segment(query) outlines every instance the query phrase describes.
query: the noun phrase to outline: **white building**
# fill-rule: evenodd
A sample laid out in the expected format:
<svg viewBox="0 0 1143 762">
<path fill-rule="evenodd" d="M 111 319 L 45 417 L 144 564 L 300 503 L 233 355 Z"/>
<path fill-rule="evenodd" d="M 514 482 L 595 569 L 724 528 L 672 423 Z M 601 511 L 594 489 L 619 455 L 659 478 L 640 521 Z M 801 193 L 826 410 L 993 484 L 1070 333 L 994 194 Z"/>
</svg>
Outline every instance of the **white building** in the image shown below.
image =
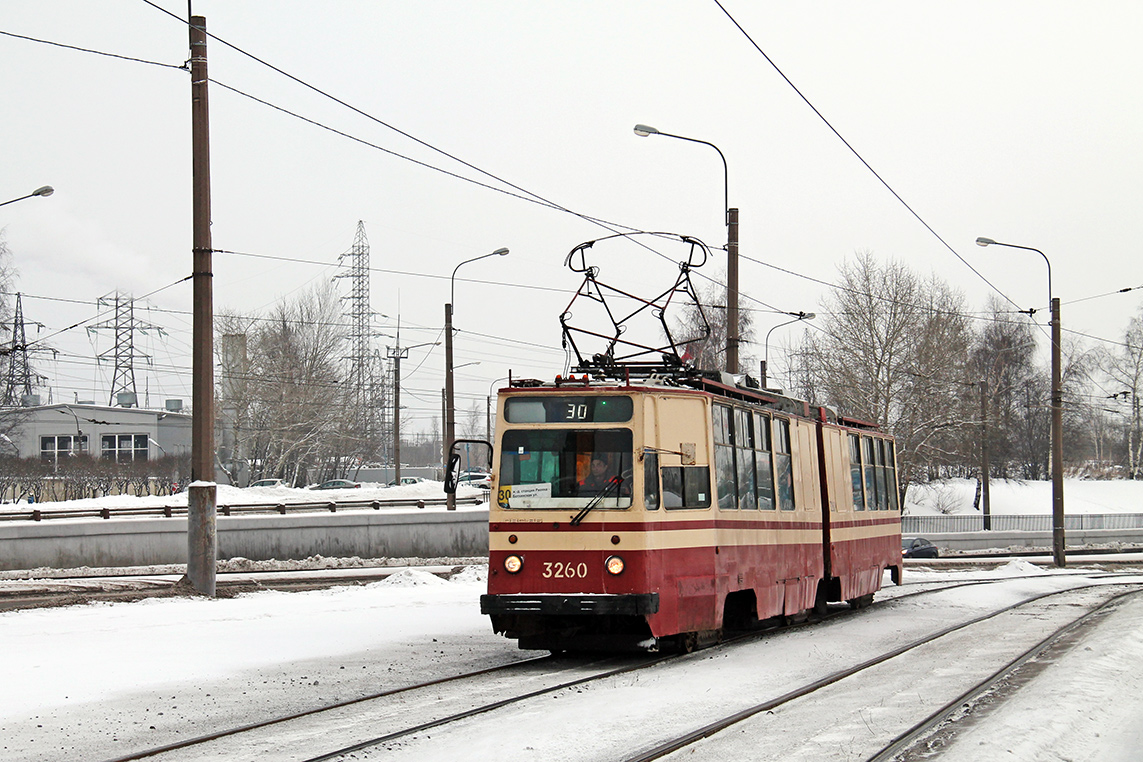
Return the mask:
<svg viewBox="0 0 1143 762">
<path fill-rule="evenodd" d="M 165 455 L 189 455 L 191 447 L 191 415 L 182 412 L 181 400 L 170 400 L 164 410 L 103 406 L 92 404 L 58 404 L 7 409 L 4 413 L 19 416 L 19 424 L 0 438 L 0 450 L 11 453 L 13 448 L 20 457 L 40 457 L 45 460 L 54 461 L 73 452 L 114 459 L 120 462 L 157 459 Z"/>
</svg>

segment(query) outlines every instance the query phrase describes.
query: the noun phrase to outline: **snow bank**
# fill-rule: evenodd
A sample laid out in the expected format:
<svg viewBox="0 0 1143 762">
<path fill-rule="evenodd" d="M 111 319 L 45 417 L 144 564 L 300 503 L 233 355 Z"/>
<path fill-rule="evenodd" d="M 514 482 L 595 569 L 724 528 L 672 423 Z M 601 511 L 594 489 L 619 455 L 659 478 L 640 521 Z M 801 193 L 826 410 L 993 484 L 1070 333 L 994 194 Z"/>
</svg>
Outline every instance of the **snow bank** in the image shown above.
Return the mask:
<svg viewBox="0 0 1143 762">
<path fill-rule="evenodd" d="M 1064 479 L 1065 510 L 1069 514 L 1104 513 L 1143 513 L 1143 481 L 1118 480 L 1098 481 L 1075 479 Z M 906 495 L 905 508 L 909 515 L 961 514 L 978 512 L 974 507 L 977 482 L 971 479 L 951 479 L 932 483 L 911 485 Z M 990 509 L 993 514 L 1020 515 L 1051 514 L 1052 486 L 1050 481 L 993 480 L 990 483 Z"/>
</svg>

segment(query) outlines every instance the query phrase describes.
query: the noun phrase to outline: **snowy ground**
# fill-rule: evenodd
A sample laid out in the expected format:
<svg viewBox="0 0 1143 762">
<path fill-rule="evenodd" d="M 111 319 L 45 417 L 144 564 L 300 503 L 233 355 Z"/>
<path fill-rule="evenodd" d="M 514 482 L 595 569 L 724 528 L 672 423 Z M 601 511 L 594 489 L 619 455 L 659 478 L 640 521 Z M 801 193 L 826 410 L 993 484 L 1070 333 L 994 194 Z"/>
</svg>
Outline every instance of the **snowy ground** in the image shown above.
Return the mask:
<svg viewBox="0 0 1143 762">
<path fill-rule="evenodd" d="M 448 581 L 414 570 L 366 585 L 307 592 L 258 592 L 227 599 L 169 598 L 0 613 L 0 687 L 0 760 L 106 760 L 131 751 L 424 680 L 529 657 L 492 632 L 477 599 L 484 590 L 484 567 L 475 565 Z M 1134 602 L 1107 619 L 1089 640 L 1019 690 L 1012 700 L 956 738 L 938 757 L 951 760 L 1139 760 L 1143 722 L 1143 605 Z M 1143 512 L 1143 483 L 1067 481 L 1068 511 Z M 993 483 L 993 510 L 1014 513 L 1050 512 L 1050 484 Z M 907 582 L 953 580 L 997 574 L 1031 574 L 1028 586 L 1061 584 L 1075 572 L 1038 571 L 1022 561 L 987 571 L 907 571 Z M 912 491 L 911 511 L 937 512 L 971 504 L 973 481 Z M 815 659 L 841 658 L 852 643 L 843 629 L 809 628 L 809 645 Z M 902 620 L 903 611 L 877 606 L 862 614 L 870 632 L 893 633 L 927 613 L 921 610 Z M 786 650 L 771 640 L 752 657 L 762 664 L 804 660 L 796 643 Z M 440 496 L 439 482 L 376 490 L 381 497 Z M 645 700 L 685 701 L 693 689 L 659 682 Z M 235 490 L 264 493 L 255 500 L 312 499 L 314 491 Z M 331 568 L 369 564 L 358 559 L 314 559 L 311 566 Z M 987 607 L 993 594 L 974 587 L 962 605 Z M 607 749 L 607 734 L 591 738 L 599 749 Z M 504 748 L 501 757 L 514 758 L 522 749 Z M 238 501 L 222 486 L 219 500 Z M 131 499 L 169 502 L 170 497 Z M 373 490 L 349 490 L 355 498 Z"/>
<path fill-rule="evenodd" d="M 330 499 L 359 500 L 392 500 L 441 499 L 445 498 L 442 482 L 428 481 L 416 484 L 388 487 L 378 484 L 363 483 L 362 488 L 334 490 L 312 490 L 286 487 L 242 489 L 218 484 L 217 502 L 222 505 L 305 502 Z M 1065 479 L 1065 508 L 1068 513 L 1143 513 L 1143 481 Z M 977 485 L 974 479 L 951 479 L 924 485 L 911 485 L 906 496 L 906 512 L 912 514 L 971 513 Z M 1051 512 L 1051 483 L 1046 481 L 993 480 L 990 484 L 991 512 L 998 514 L 1046 514 Z M 110 496 L 90 499 L 38 504 L 37 508 L 47 511 L 55 509 L 87 509 L 186 505 L 186 493 L 170 496 Z M 485 496 L 488 492 L 466 485 L 459 485 L 457 495 L 460 499 Z"/>
<path fill-rule="evenodd" d="M 487 570 L 475 565 L 447 581 L 414 569 L 369 585 L 299 593 L 259 592 L 227 600 L 169 599 L 0 613 L 0 648 L 6 655 L 0 670 L 0 757 L 7 760 L 105 760 L 136 750 L 396 686 L 528 657 L 511 643 L 493 634 L 477 603 Z M 1091 640 L 1023 689 L 1016 698 L 948 749 L 949 760 L 1137 760 L 1143 691 L 1137 665 L 1143 662 L 1143 605 L 1132 604 L 1107 620 Z M 815 663 L 826 669 L 850 659 L 853 643 L 902 634 L 926 621 L 988 607 L 1034 589 L 1054 589 L 1071 584 L 1078 572 L 1045 572 L 1019 560 L 985 571 L 910 571 L 909 583 L 1027 575 L 1007 587 L 969 588 L 941 605 L 876 606 L 862 613 L 859 628 L 818 625 L 755 644 L 750 651 L 711 652 L 704 662 L 735 676 L 767 664 Z M 651 677 L 652 685 L 633 684 L 641 702 L 692 702 L 697 690 L 693 675 L 678 681 Z M 589 745 L 596 758 L 606 758 L 608 724 L 595 716 Z M 924 687 L 914 684 L 894 701 L 924 700 Z M 530 713 L 530 732 L 544 734 L 544 716 Z M 552 715 L 552 734 L 566 730 L 567 719 Z M 525 750 L 497 746 L 507 759 Z M 471 748 L 491 748 L 482 737 Z M 884 708 L 891 696 L 885 693 L 877 701 Z"/>
<path fill-rule="evenodd" d="M 1143 513 L 1143 481 L 1064 479 L 1065 512 L 1069 514 L 1110 513 Z M 914 515 L 976 513 L 973 504 L 978 482 L 970 479 L 950 479 L 923 485 L 911 485 L 906 496 L 906 513 Z M 1052 484 L 1048 481 L 991 480 L 990 485 L 990 509 L 992 514 L 1023 515 L 1051 514 L 1052 498 Z"/>
</svg>

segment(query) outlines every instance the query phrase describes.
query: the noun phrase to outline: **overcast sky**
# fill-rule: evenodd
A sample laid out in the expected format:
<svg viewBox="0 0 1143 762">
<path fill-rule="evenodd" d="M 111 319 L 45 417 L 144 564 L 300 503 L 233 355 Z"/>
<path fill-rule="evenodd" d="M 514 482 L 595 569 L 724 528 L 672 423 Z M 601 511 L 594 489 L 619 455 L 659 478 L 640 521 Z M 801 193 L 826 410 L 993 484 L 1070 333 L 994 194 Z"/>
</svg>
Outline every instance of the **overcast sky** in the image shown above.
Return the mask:
<svg viewBox="0 0 1143 762">
<path fill-rule="evenodd" d="M 741 213 L 742 305 L 754 309 L 759 340 L 790 311 L 820 311 L 823 285 L 854 252 L 866 250 L 961 288 L 974 311 L 997 289 L 1046 324 L 1048 295 L 1044 261 L 1033 252 L 973 245 L 977 235 L 1041 249 L 1050 258 L 1065 329 L 1116 341 L 1140 305 L 1142 291 L 1106 295 L 1143 284 L 1141 193 L 1143 5 L 1132 2 L 838 2 L 670 1 L 422 2 L 193 0 L 213 36 L 209 49 L 214 248 L 214 268 L 215 308 L 253 315 L 334 276 L 363 219 L 371 247 L 372 302 L 384 354 L 400 316 L 402 345 L 439 341 L 452 270 L 461 261 L 507 246 L 511 255 L 465 265 L 458 274 L 455 310 L 457 364 L 481 362 L 458 370 L 458 409 L 484 398 L 494 381 L 509 374 L 549 378 L 563 369 L 558 317 L 581 280 L 562 265 L 569 249 L 609 231 L 535 199 L 631 228 L 693 235 L 716 247 L 725 245 L 723 167 L 716 152 L 701 144 L 633 134 L 635 123 L 715 143 L 729 162 L 729 202 Z M 113 347 L 113 333 L 87 331 L 98 319 L 95 300 L 117 291 L 148 299 L 138 318 L 165 329 L 136 339 L 156 365 L 136 368 L 138 392 L 153 404 L 190 396 L 190 282 L 177 283 L 191 273 L 190 86 L 187 72 L 187 3 L 177 0 L 5 0 L 0 31 L 165 64 L 157 67 L 0 35 L 0 201 L 50 183 L 57 193 L 0 207 L 0 225 L 13 256 L 26 316 L 61 354 L 38 359 L 55 401 L 106 400 L 113 368 L 92 359 Z M 632 245 L 599 245 L 591 255 L 603 278 L 650 297 L 673 283 L 676 266 Z M 413 349 L 402 367 L 406 402 L 419 429 L 440 411 L 443 347 Z M 930 232 L 854 155 L 775 69 L 780 70 L 935 233 Z M 224 89 L 223 84 L 371 144 L 366 145 Z M 794 331 L 780 328 L 771 339 L 772 366 Z M 702 274 L 720 280 L 726 259 L 718 249 Z M 388 125 L 489 173 L 485 176 L 383 125 Z M 764 354 L 760 343 L 743 348 L 747 370 Z M 474 179 L 507 194 L 458 179 L 436 169 Z"/>
</svg>

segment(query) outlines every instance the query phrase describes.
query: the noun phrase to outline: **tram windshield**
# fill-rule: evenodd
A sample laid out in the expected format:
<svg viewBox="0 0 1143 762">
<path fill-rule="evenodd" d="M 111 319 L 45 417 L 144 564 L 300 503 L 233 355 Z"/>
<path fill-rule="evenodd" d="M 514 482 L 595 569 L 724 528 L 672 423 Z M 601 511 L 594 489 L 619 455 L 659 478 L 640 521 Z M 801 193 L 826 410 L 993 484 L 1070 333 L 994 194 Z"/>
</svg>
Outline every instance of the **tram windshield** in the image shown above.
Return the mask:
<svg viewBox="0 0 1143 762">
<path fill-rule="evenodd" d="M 573 430 L 569 429 L 506 430 L 502 437 L 498 501 L 504 508 L 581 508 L 591 501 L 598 499 L 598 509 L 627 508 L 631 506 L 633 449 L 631 431 L 624 429 Z"/>
</svg>

